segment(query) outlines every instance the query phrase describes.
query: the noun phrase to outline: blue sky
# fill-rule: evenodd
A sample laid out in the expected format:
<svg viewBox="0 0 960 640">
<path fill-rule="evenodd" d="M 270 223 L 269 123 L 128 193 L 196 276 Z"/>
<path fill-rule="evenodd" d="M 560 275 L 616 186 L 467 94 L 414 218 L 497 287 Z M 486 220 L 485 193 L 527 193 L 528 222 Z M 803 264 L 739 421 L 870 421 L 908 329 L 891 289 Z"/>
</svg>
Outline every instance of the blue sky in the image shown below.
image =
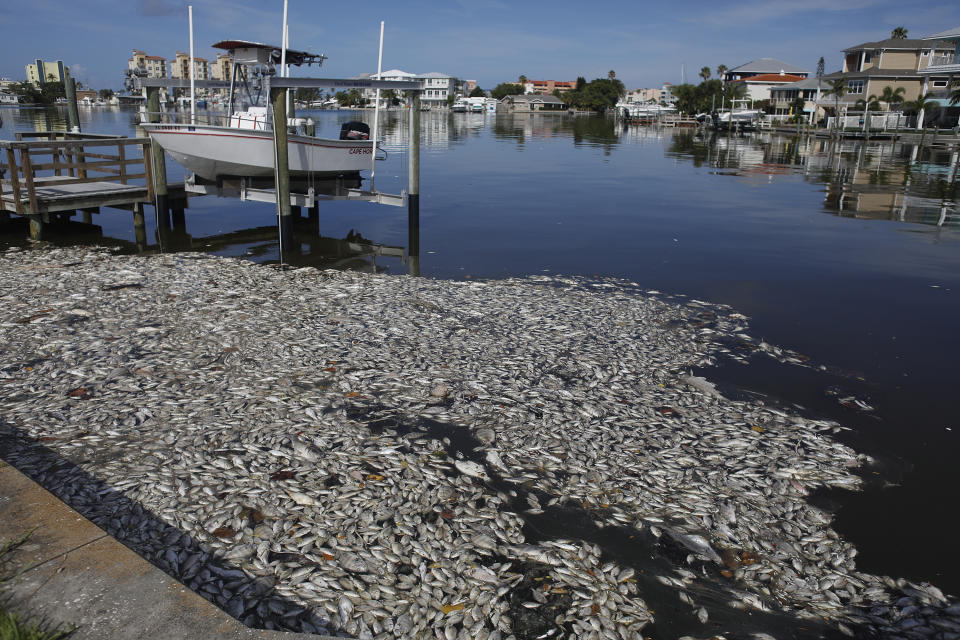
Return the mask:
<svg viewBox="0 0 960 640">
<path fill-rule="evenodd" d="M 866 41 L 885 38 L 896 25 L 908 28 L 910 37 L 920 37 L 960 25 L 960 2 L 936 0 L 923 4 L 901 0 L 762 0 L 658 2 L 615 0 L 594 3 L 569 0 L 506 2 L 499 0 L 447 0 L 325 2 L 290 0 L 290 46 L 328 54 L 323 71 L 308 74 L 343 77 L 376 70 L 379 20 L 386 21 L 384 69 L 399 68 L 416 73 L 438 71 L 477 81 L 486 89 L 524 74 L 532 79 L 602 78 L 612 68 L 629 88 L 660 86 L 665 81 L 680 83 L 682 63 L 689 82 L 702 66 L 736 66 L 760 57 L 773 57 L 814 71 L 820 55 L 826 59 L 827 73 L 841 67 L 841 49 Z M 65 61 L 78 79 L 95 88 L 120 88 L 127 61 L 133 48 L 172 58 L 177 50 L 188 51 L 187 2 L 179 0 L 8 0 L 0 14 L 0 77 L 25 78 L 24 66 L 36 58 Z M 209 45 L 220 39 L 235 38 L 280 43 L 283 0 L 194 0 L 196 55 L 215 58 Z"/>
</svg>

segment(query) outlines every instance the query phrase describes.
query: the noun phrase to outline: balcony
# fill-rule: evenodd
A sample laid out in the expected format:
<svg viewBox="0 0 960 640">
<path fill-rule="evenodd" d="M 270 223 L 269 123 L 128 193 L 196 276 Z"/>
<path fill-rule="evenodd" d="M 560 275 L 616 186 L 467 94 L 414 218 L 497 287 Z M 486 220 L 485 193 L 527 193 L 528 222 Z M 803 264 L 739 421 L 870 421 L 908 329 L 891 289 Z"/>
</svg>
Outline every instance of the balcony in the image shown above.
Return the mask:
<svg viewBox="0 0 960 640">
<path fill-rule="evenodd" d="M 952 54 L 944 55 L 934 56 L 927 67 L 919 71 L 920 74 L 943 74 L 960 73 L 960 57 Z"/>
</svg>

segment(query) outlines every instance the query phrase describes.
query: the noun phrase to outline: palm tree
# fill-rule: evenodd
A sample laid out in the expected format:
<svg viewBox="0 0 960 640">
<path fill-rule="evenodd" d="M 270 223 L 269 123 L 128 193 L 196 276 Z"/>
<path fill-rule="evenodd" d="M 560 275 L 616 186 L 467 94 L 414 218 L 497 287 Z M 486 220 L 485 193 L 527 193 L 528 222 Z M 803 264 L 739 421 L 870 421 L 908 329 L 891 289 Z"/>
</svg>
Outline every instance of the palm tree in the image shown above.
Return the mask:
<svg viewBox="0 0 960 640">
<path fill-rule="evenodd" d="M 908 30 L 901 26 L 900 26 L 892 30 L 891 35 L 891 39 L 906 39 L 907 37 Z"/>
<path fill-rule="evenodd" d="M 885 86 L 879 98 L 880 101 L 886 103 L 891 110 L 894 105 L 900 105 L 903 103 L 904 99 L 905 88 L 903 86 L 894 88 L 890 86 Z"/>
<path fill-rule="evenodd" d="M 728 69 L 727 65 L 721 64 L 716 67 L 717 68 L 716 72 L 718 77 L 722 80 L 723 80 L 725 74 Z"/>
<path fill-rule="evenodd" d="M 905 107 L 915 110 L 917 119 L 917 128 L 921 128 L 921 139 L 919 145 L 922 150 L 924 143 L 926 128 L 921 121 L 921 113 L 927 110 L 933 112 L 937 107 L 936 103 L 932 101 L 933 93 L 927 93 L 919 96 L 916 100 L 906 103 Z"/>
<path fill-rule="evenodd" d="M 698 74 L 704 82 L 709 79 L 711 75 L 711 69 L 707 66 L 703 66 Z"/>
<path fill-rule="evenodd" d="M 875 111 L 880 110 L 880 98 L 874 94 L 872 94 L 865 100 L 859 100 L 857 104 L 863 103 L 863 111 Z"/>
<path fill-rule="evenodd" d="M 608 70 L 608 79 L 612 80 L 616 78 L 616 74 L 614 70 L 610 70 L 609 72 Z"/>
<path fill-rule="evenodd" d="M 952 82 L 951 87 L 955 87 L 949 96 L 949 102 L 951 106 L 955 105 L 960 104 L 960 80 Z"/>
<path fill-rule="evenodd" d="M 835 97 L 835 114 L 836 118 L 835 123 L 835 129 L 839 122 L 839 102 L 847 92 L 847 88 L 846 81 L 842 78 L 829 80 L 830 88 L 825 95 L 829 96 L 831 95 Z"/>
</svg>

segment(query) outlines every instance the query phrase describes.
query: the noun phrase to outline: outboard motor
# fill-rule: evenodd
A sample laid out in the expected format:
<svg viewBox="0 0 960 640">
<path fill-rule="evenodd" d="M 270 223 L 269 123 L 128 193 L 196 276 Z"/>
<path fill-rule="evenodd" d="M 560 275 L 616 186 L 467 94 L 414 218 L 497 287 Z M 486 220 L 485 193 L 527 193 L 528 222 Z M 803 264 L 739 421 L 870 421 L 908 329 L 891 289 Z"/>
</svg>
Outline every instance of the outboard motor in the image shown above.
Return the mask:
<svg viewBox="0 0 960 640">
<path fill-rule="evenodd" d="M 350 121 L 342 124 L 340 134 L 340 140 L 369 140 L 370 136 L 370 127 L 365 123 L 357 121 Z"/>
</svg>

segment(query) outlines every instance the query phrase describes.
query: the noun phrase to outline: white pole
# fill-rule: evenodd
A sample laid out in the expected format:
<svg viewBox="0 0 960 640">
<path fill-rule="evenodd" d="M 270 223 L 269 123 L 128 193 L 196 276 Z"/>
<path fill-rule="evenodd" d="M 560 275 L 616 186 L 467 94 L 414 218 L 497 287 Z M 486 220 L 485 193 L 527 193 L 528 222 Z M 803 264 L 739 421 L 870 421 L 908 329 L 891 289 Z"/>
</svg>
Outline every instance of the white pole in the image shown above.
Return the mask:
<svg viewBox="0 0 960 640">
<path fill-rule="evenodd" d="M 288 34 L 287 22 L 288 10 L 288 0 L 284 0 L 283 15 L 282 43 L 281 52 L 281 77 L 285 77 L 286 65 L 287 33 Z"/>
<path fill-rule="evenodd" d="M 376 149 L 378 133 L 380 98 L 381 93 L 379 86 L 376 90 L 375 113 L 372 140 L 370 191 L 374 192 L 374 182 L 376 157 Z M 384 30 L 384 21 L 381 21 L 380 27 L 379 50 L 378 56 L 377 81 L 381 80 Z"/>
<path fill-rule="evenodd" d="M 188 8 L 189 30 L 189 42 L 190 48 L 189 71 L 191 97 L 190 106 L 191 124 L 195 124 L 195 84 L 194 61 L 194 46 L 193 23 L 193 19 L 192 4 Z"/>
</svg>

